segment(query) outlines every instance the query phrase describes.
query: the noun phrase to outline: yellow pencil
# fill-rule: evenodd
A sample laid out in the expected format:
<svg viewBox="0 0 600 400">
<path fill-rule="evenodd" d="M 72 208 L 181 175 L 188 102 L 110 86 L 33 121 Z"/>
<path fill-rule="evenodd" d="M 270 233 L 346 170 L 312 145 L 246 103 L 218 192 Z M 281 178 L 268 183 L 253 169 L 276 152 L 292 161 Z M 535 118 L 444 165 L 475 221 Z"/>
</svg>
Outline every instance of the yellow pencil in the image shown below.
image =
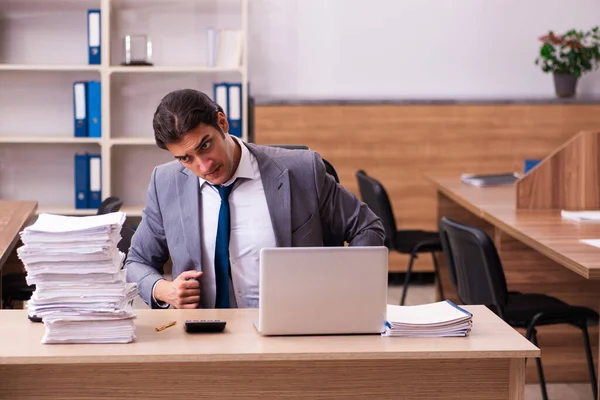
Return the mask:
<svg viewBox="0 0 600 400">
<path fill-rule="evenodd" d="M 170 327 L 175 325 L 176 323 L 176 321 L 172 321 L 174 322 L 171 322 L 162 326 L 161 326 L 154 329 L 158 332 L 166 329 Z"/>
</svg>

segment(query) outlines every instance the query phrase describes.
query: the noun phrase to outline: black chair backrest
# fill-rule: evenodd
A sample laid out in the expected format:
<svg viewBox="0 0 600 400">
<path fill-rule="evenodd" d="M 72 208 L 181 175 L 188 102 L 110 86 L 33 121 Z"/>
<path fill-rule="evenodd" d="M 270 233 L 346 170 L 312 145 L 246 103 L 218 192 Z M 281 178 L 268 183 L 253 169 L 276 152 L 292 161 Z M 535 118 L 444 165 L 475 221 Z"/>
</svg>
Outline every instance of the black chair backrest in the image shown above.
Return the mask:
<svg viewBox="0 0 600 400">
<path fill-rule="evenodd" d="M 121 230 L 121 239 L 117 246 L 119 250 L 119 251 L 123 252 L 127 257 L 129 249 L 130 248 L 132 239 L 135 232 L 133 229 L 127 226 L 123 226 Z"/>
<path fill-rule="evenodd" d="M 395 218 L 387 192 L 381 183 L 375 179 L 367 175 L 364 170 L 358 170 L 356 173 L 356 177 L 358 181 L 359 190 L 362 200 L 381 220 L 386 233 L 386 245 L 391 246 L 394 240 L 397 230 Z"/>
<path fill-rule="evenodd" d="M 268 145 L 271 147 L 275 147 L 287 149 L 292 150 L 307 150 L 311 149 L 307 146 L 305 145 Z"/>
<path fill-rule="evenodd" d="M 340 183 L 338 175 L 335 169 L 331 163 L 325 159 L 322 158 L 323 161 L 325 165 L 326 171 L 329 174 L 334 178 L 337 183 Z M 311 149 L 308 146 L 304 145 L 269 145 L 272 147 L 276 147 L 293 150 L 307 150 Z"/>
<path fill-rule="evenodd" d="M 112 212 L 116 212 L 119 211 L 123 204 L 123 203 L 118 197 L 112 196 L 111 196 L 102 201 L 97 211 L 97 215 L 107 214 Z"/>
<path fill-rule="evenodd" d="M 322 159 L 325 165 L 326 171 L 329 174 L 334 177 L 335 181 L 338 183 L 340 183 L 338 175 L 335 169 L 331 163 L 325 159 Z"/>
<path fill-rule="evenodd" d="M 456 287 L 460 300 L 465 304 L 481 304 L 494 307 L 501 314 L 508 297 L 508 292 L 504 272 L 497 250 L 493 241 L 483 230 L 463 224 L 446 217 L 442 217 L 438 225 L 446 259 L 450 268 L 454 269 Z"/>
<path fill-rule="evenodd" d="M 247 138 L 248 143 L 255 143 L 255 104 L 255 98 L 252 96 L 248 96 L 247 109 L 247 134 L 248 140 Z"/>
<path fill-rule="evenodd" d="M 339 238 L 327 229 L 324 226 L 323 231 L 323 245 L 326 247 L 340 247 L 344 246 L 344 238 Z M 325 159 L 322 159 L 325 165 L 326 172 L 332 176 L 339 185 L 339 178 L 335 169 L 331 163 Z M 305 145 L 269 145 L 272 147 L 276 147 L 293 150 L 309 150 L 309 147 Z"/>
<path fill-rule="evenodd" d="M 450 281 L 453 286 L 457 289 L 456 267 L 454 264 L 453 256 L 448 237 L 448 235 L 445 230 L 440 230 L 442 229 L 441 220 L 438 224 L 440 240 L 443 249 L 444 259 L 448 272 Z"/>
</svg>

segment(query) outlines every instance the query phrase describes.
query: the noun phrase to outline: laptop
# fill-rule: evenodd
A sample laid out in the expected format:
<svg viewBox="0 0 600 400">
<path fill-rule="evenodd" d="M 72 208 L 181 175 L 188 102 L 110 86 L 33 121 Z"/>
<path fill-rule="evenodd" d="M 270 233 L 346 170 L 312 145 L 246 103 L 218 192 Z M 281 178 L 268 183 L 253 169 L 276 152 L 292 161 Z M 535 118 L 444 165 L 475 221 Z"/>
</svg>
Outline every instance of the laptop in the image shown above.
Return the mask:
<svg viewBox="0 0 600 400">
<path fill-rule="evenodd" d="M 385 331 L 387 300 L 388 248 L 383 247 L 325 247 L 263 248 L 260 253 L 259 304 L 258 321 L 254 321 L 256 328 L 262 335 L 316 335 L 339 334 L 379 334 Z"/>
</svg>

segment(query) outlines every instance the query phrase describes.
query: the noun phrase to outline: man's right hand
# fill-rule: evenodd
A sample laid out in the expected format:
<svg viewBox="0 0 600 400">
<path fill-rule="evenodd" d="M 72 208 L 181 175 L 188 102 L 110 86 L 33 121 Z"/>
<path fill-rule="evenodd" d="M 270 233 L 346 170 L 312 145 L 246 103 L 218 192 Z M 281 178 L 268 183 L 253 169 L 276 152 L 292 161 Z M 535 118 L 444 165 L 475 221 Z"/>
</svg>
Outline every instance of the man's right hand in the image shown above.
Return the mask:
<svg viewBox="0 0 600 400">
<path fill-rule="evenodd" d="M 171 281 L 162 280 L 156 283 L 154 290 L 154 295 L 157 300 L 165 302 L 176 308 L 197 308 L 200 300 L 200 284 L 199 279 L 203 272 L 192 270 L 190 271 L 185 271 L 178 276 L 175 280 Z"/>
</svg>

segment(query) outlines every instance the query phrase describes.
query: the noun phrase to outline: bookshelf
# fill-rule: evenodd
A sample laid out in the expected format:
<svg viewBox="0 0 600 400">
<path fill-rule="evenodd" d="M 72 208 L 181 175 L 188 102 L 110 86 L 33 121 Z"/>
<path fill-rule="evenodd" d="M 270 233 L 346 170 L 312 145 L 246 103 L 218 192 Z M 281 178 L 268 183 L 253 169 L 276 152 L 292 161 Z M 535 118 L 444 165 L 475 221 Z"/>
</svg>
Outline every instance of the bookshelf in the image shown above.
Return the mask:
<svg viewBox="0 0 600 400">
<path fill-rule="evenodd" d="M 38 211 L 70 215 L 86 215 L 95 213 L 94 209 L 75 209 L 74 156 L 78 151 L 102 154 L 102 198 L 118 195 L 124 202 L 123 210 L 131 217 L 139 217 L 146 200 L 146 192 L 152 170 L 157 165 L 172 160 L 170 153 L 157 147 L 153 137 L 152 116 L 161 98 L 170 91 L 183 88 L 195 88 L 213 96 L 213 84 L 220 82 L 242 82 L 242 140 L 248 140 L 248 94 L 247 41 L 248 0 L 4 0 L 0 11 L 3 33 L 0 43 L 0 162 L 0 199 L 39 201 Z M 101 80 L 102 137 L 98 138 L 74 138 L 73 117 L 73 81 Z M 209 27 L 217 29 L 236 29 L 242 32 L 242 60 L 239 66 L 223 68 L 207 65 L 207 31 Z M 152 42 L 152 66 L 124 66 L 124 35 L 145 33 Z M 87 26 L 88 9 L 101 9 L 101 65 L 88 65 Z"/>
</svg>

